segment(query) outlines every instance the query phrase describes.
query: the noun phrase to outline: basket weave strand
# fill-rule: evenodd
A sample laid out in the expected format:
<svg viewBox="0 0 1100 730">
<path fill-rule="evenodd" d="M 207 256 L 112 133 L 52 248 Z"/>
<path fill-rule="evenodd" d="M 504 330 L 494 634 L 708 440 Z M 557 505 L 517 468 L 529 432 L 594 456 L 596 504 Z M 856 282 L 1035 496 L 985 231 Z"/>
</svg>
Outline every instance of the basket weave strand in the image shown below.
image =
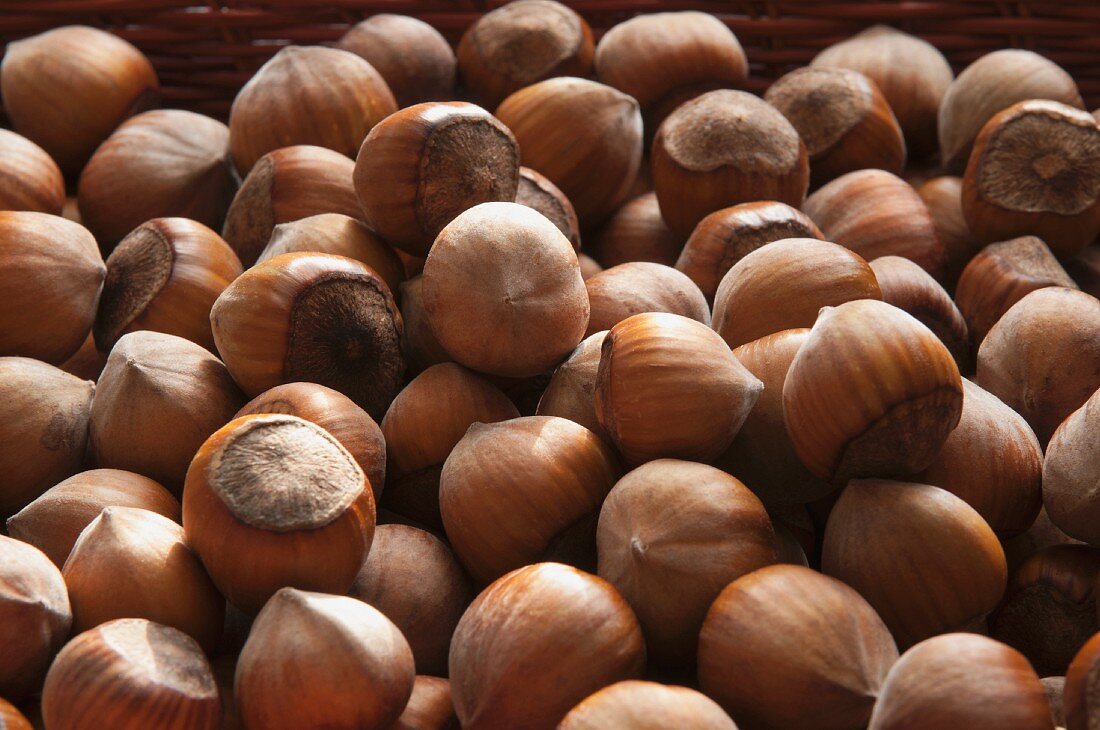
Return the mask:
<svg viewBox="0 0 1100 730">
<path fill-rule="evenodd" d="M 0 45 L 63 24 L 85 24 L 107 29 L 135 44 L 151 58 L 161 78 L 165 106 L 188 108 L 224 118 L 237 91 L 260 65 L 285 44 L 333 43 L 354 23 L 380 11 L 413 15 L 433 25 L 454 42 L 481 13 L 504 4 L 506 0 L 265 0 L 4 0 L 0 0 Z M 943 51 L 957 71 L 986 52 L 1007 47 L 1027 48 L 1043 54 L 1069 71 L 1077 81 L 1090 109 L 1100 107 L 1100 2 L 1008 2 L 1003 0 L 822 2 L 818 0 L 564 0 L 587 19 L 596 34 L 637 13 L 667 10 L 700 10 L 715 14 L 737 34 L 751 63 L 750 89 L 762 91 L 772 80 L 795 67 L 807 64 L 819 50 L 874 23 L 885 23 L 927 39 Z"/>
</svg>

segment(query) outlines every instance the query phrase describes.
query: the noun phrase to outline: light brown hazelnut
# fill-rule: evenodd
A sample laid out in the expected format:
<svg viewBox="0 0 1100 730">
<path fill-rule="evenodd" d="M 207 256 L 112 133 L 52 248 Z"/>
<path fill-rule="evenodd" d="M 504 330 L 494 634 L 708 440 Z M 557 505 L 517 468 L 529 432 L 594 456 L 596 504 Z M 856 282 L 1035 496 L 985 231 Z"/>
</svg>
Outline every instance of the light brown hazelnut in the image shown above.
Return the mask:
<svg viewBox="0 0 1100 730">
<path fill-rule="evenodd" d="M 354 53 L 369 62 L 386 82 L 400 107 L 428 101 L 446 101 L 453 98 L 456 76 L 456 56 L 447 40 L 432 26 L 420 19 L 404 15 L 380 13 L 371 16 L 350 28 L 338 41 L 337 48 Z"/>
</svg>

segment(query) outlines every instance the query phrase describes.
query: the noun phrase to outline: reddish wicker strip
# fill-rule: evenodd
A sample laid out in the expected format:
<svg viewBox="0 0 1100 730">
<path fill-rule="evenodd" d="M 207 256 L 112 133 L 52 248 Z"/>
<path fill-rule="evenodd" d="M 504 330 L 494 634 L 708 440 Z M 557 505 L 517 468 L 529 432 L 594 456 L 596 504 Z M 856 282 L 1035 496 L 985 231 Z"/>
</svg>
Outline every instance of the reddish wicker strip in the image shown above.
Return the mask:
<svg viewBox="0 0 1100 730">
<path fill-rule="evenodd" d="M 333 43 L 356 21 L 379 12 L 404 13 L 424 19 L 455 41 L 479 14 L 504 4 L 503 0 L 210 0 L 203 4 L 196 0 L 0 0 L 0 44 L 60 25 L 82 23 L 107 29 L 136 44 L 154 61 L 162 81 L 165 104 L 225 116 L 236 91 L 262 63 L 284 44 Z M 824 2 L 817 0 L 564 0 L 589 20 L 597 33 L 638 12 L 696 9 L 714 13 L 732 28 L 743 44 L 752 65 L 752 89 L 759 90 L 793 67 L 804 65 L 822 48 L 871 24 L 884 22 L 927 39 L 943 51 L 958 69 L 990 50 L 1017 46 L 1041 52 L 1075 76 L 1091 109 L 1100 105 L 1100 3 L 1091 0 L 1058 2 L 978 0 L 937 1 L 903 0 Z"/>
</svg>

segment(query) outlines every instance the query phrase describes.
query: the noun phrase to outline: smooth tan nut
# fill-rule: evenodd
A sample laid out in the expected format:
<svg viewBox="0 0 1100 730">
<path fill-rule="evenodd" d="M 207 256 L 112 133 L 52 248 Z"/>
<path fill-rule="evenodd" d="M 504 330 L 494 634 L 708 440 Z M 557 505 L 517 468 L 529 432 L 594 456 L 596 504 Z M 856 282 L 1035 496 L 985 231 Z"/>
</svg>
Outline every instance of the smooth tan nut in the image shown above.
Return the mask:
<svg viewBox="0 0 1100 730">
<path fill-rule="evenodd" d="M 29 544 L 0 535 L 0 617 L 0 639 L 4 647 L 4 661 L 0 667 L 0 691 L 13 701 L 20 702 L 38 691 L 54 656 L 65 641 L 70 631 L 72 616 L 68 594 L 61 573 L 45 554 Z"/>
<path fill-rule="evenodd" d="M 973 145 L 981 130 L 994 115 L 1019 102 L 1034 99 L 1048 99 L 1080 109 L 1084 107 L 1077 85 L 1070 75 L 1051 61 L 1032 51 L 1020 49 L 1004 49 L 989 53 L 979 58 L 962 71 L 945 91 L 938 113 L 938 132 L 942 165 L 952 172 L 960 173 L 966 165 Z"/>
<path fill-rule="evenodd" d="M 1004 553 L 993 531 L 978 513 L 962 500 L 937 486 L 872 479 L 850 481 L 829 516 L 822 555 L 822 572 L 850 584 L 876 609 L 902 649 L 937 633 L 964 628 L 983 617 L 997 605 L 1005 589 L 1007 573 Z"/>
<path fill-rule="evenodd" d="M 550 79 L 520 89 L 504 100 L 496 110 L 496 116 L 513 132 L 522 151 L 524 164 L 538 171 L 554 183 L 572 202 L 582 227 L 588 229 L 603 221 L 626 199 L 638 174 L 643 154 L 643 124 L 637 100 L 608 86 L 581 78 L 563 77 Z"/>
<path fill-rule="evenodd" d="M 880 168 L 899 175 L 905 162 L 906 149 L 902 131 L 887 101 L 873 81 L 859 72 L 845 69 L 807 67 L 786 74 L 769 87 L 764 98 L 790 121 L 806 145 L 809 157 L 812 185 L 818 186 L 845 173 L 868 168 Z"/>
<path fill-rule="evenodd" d="M 245 726 L 277 729 L 313 726 L 353 727 L 371 730 L 388 729 L 401 713 L 412 691 L 415 675 L 412 651 L 397 627 L 378 610 L 354 598 L 283 588 L 269 600 L 255 620 L 237 665 L 233 692 Z M 333 691 L 346 682 L 359 691 Z"/>
<path fill-rule="evenodd" d="M 1042 240 L 1034 236 L 1025 236 L 987 245 L 974 256 L 963 270 L 958 282 L 955 300 L 968 325 L 975 349 L 979 346 L 995 323 L 1017 302 L 1031 292 L 1051 285 L 1076 289 L 1077 285 Z"/>
<path fill-rule="evenodd" d="M 660 458 L 623 475 L 607 496 L 600 512 L 597 536 L 599 575 L 617 588 L 636 613 L 643 631 L 651 664 L 668 667 L 694 666 L 697 638 L 708 608 L 725 585 L 745 574 L 776 561 L 775 536 L 763 504 L 738 479 L 704 464 Z"/>
<path fill-rule="evenodd" d="M 590 568 L 594 564 L 596 524 L 600 506 L 621 472 L 618 461 L 611 449 L 595 434 L 566 418 L 533 416 L 490 424 L 473 424 L 447 457 L 440 476 L 439 503 L 446 534 L 459 559 L 478 583 L 486 584 L 519 567 L 543 560 L 556 560 Z"/>
<path fill-rule="evenodd" d="M 449 680 L 443 678 L 423 675 L 416 675 L 413 690 L 405 709 L 392 727 L 392 730 L 457 730 L 458 720 L 453 707 Z"/>
<path fill-rule="evenodd" d="M 903 130 L 911 158 L 919 159 L 934 153 L 937 147 L 935 125 L 942 98 L 954 78 L 951 67 L 941 52 L 927 41 L 884 25 L 876 25 L 822 51 L 810 62 L 813 68 L 847 68 L 864 74 L 879 87 Z"/>
<path fill-rule="evenodd" d="M 156 73 L 148 59 L 130 43 L 104 31 L 84 26 L 64 26 L 14 42 L 7 47 L 0 69 L 3 104 L 15 130 L 45 149 L 68 176 L 75 177 L 101 142 L 129 116 L 155 106 L 159 98 L 159 86 Z"/>
<path fill-rule="evenodd" d="M 611 216 L 601 229 L 591 250 L 593 256 L 604 268 L 630 262 L 645 261 L 674 266 L 684 247 L 685 238 L 672 232 L 662 218 L 656 194 L 648 192 L 631 199 L 621 205 Z"/>
<path fill-rule="evenodd" d="M 715 293 L 713 328 L 733 348 L 782 330 L 813 326 L 821 308 L 859 299 L 882 299 L 882 293 L 873 270 L 863 258 L 842 246 L 814 239 L 792 238 L 769 243 L 749 253 L 728 270 Z"/>
<path fill-rule="evenodd" d="M 402 320 L 389 288 L 374 269 L 346 257 L 312 253 L 290 253 L 273 258 L 246 271 L 224 290 L 211 309 L 210 317 L 215 342 L 230 372 L 245 394 L 253 397 L 280 384 L 301 381 L 315 382 L 343 393 L 378 420 L 401 387 L 406 366 L 402 346 Z"/>
<path fill-rule="evenodd" d="M 647 262 L 633 262 L 606 269 L 585 282 L 591 308 L 586 337 L 600 331 L 611 329 L 614 325 L 632 315 L 647 312 L 662 312 L 681 315 L 705 324 L 710 323 L 710 309 L 701 291 L 686 275 L 668 266 Z"/>
<path fill-rule="evenodd" d="M 565 236 L 546 218 L 532 209 L 513 203 L 483 203 L 464 212 L 443 229 L 428 255 L 423 276 L 423 301 L 431 328 L 443 347 L 456 361 L 483 373 L 513 377 L 528 377 L 543 373 L 562 360 L 583 338 L 589 317 L 589 302 L 575 253 Z"/>
<path fill-rule="evenodd" d="M 602 352 L 602 346 L 607 330 L 593 334 L 584 339 L 564 362 L 556 368 L 538 403 L 536 415 L 565 417 L 589 429 L 606 440 L 611 440 L 600 424 L 595 411 L 595 392 L 597 375 Z"/>
<path fill-rule="evenodd" d="M 850 248 L 868 261 L 887 255 L 902 256 L 915 262 L 939 281 L 945 276 L 947 258 L 943 241 L 939 238 L 931 214 L 919 195 L 907 182 L 884 170 L 860 170 L 842 176 L 828 183 L 807 198 L 802 209 L 823 232 L 825 239 Z"/>
<path fill-rule="evenodd" d="M 961 369 L 969 369 L 971 359 L 968 328 L 966 321 L 948 292 L 929 274 L 913 261 L 897 256 L 882 256 L 870 262 L 870 266 L 880 287 L 884 301 L 909 313 L 933 332 L 946 346 Z"/>
<path fill-rule="evenodd" d="M 141 330 L 123 336 L 112 350 L 98 383 L 92 404 L 89 431 L 92 452 L 98 466 L 128 470 L 154 479 L 179 495 L 192 457 L 205 439 L 231 419 L 244 400 L 226 367 L 208 351 L 196 344 L 176 336 Z"/>
<path fill-rule="evenodd" d="M 912 474 L 928 466 L 960 418 L 964 393 L 958 368 L 946 347 L 934 334 L 912 316 L 888 304 L 872 300 L 856 300 L 823 311 L 792 363 L 783 387 L 784 418 L 797 454 L 809 470 L 819 478 L 842 484 L 852 478 L 885 473 Z"/>
<path fill-rule="evenodd" d="M 350 595 L 371 605 L 392 621 L 408 641 L 415 660 L 417 671 L 424 674 L 445 675 L 451 638 L 455 627 L 474 595 L 471 581 L 446 543 L 425 531 L 407 525 L 387 524 L 376 528 L 370 551 L 350 590 Z"/>
<path fill-rule="evenodd" d="M 198 644 L 181 631 L 137 617 L 112 621 L 78 635 L 64 647 L 51 667 L 43 690 L 42 713 L 46 726 L 87 730 L 107 726 L 124 730 L 137 730 L 155 725 L 170 730 L 215 730 L 221 723 L 221 703 L 211 667 Z"/>
<path fill-rule="evenodd" d="M 777 109 L 745 91 L 719 90 L 706 93 L 680 106 L 662 124 L 655 137 L 651 154 L 654 189 L 660 202 L 661 214 L 671 230 L 686 238 L 703 218 L 714 211 L 736 204 L 757 200 L 774 200 L 796 206 L 802 203 L 808 186 L 809 170 L 806 148 L 794 127 Z"/>
<path fill-rule="evenodd" d="M 563 76 L 586 77 L 590 74 L 594 52 L 592 33 L 586 21 L 566 5 L 552 0 L 518 0 L 484 14 L 465 31 L 457 47 L 458 68 L 466 85 L 487 106 L 495 106 L 513 92 L 549 78 Z"/>
<path fill-rule="evenodd" d="M 314 145 L 293 145 L 269 152 L 259 159 L 244 179 L 227 212 L 222 235 L 235 251 L 245 267 L 252 267 L 267 246 L 277 225 L 325 213 L 337 213 L 358 219 L 363 215 L 356 196 L 353 181 L 354 162 L 345 155 Z"/>
<path fill-rule="evenodd" d="M 1042 492 L 1047 514 L 1056 526 L 1071 537 L 1093 544 L 1100 542 L 1100 531 L 1097 526 L 1097 518 L 1100 514 L 1100 482 L 1094 458 L 1100 437 L 1100 428 L 1096 425 L 1100 416 L 1100 398 L 1094 393 L 1082 406 L 1067 417 L 1055 432 L 1048 445 L 1042 467 Z"/>
<path fill-rule="evenodd" d="M 25 137 L 5 129 L 0 131 L 0 210 L 25 210 L 60 215 L 66 202 L 64 178 L 57 164 L 44 149 Z"/>
<path fill-rule="evenodd" d="M 350 453 L 329 433 L 313 423 L 290 415 L 264 414 L 237 418 L 213 434 L 200 448 L 189 470 L 182 501 L 183 525 L 188 544 L 198 554 L 214 582 L 229 601 L 246 612 L 255 613 L 279 589 L 286 586 L 342 594 L 349 589 L 370 547 L 375 525 L 375 504 L 364 474 Z"/>
<path fill-rule="evenodd" d="M 558 726 L 562 730 L 599 730 L 610 727 L 629 727 L 638 730 L 658 730 L 671 727 L 689 727 L 698 730 L 736 730 L 734 723 L 715 702 L 699 692 L 685 687 L 669 686 L 647 681 L 625 680 L 608 686 L 588 697 L 570 711 Z"/>
<path fill-rule="evenodd" d="M 211 228 L 220 228 L 237 187 L 231 167 L 228 128 L 217 120 L 187 111 L 168 109 L 147 112 L 127 120 L 98 148 L 81 172 L 78 188 L 78 200 L 82 221 L 96 236 L 103 250 L 108 251 L 133 229 L 153 218 L 179 217 L 191 219 Z"/>
<path fill-rule="evenodd" d="M 914 478 L 920 482 L 941 487 L 960 497 L 981 514 L 999 536 L 1006 538 L 1022 533 L 1034 523 L 1041 507 L 1041 483 L 1044 464 L 1042 450 L 1031 428 L 1023 418 L 996 397 L 969 380 L 963 379 L 963 405 L 959 423 L 930 464 Z"/>
<path fill-rule="evenodd" d="M 374 125 L 398 109 L 395 99 L 382 76 L 364 59 L 346 51 L 318 46 L 288 46 L 281 49 L 256 72 L 237 94 L 229 114 L 230 143 L 235 166 L 242 176 L 246 175 L 263 155 L 277 149 L 294 145 L 318 145 L 352 157 L 364 138 Z"/>
<path fill-rule="evenodd" d="M 43 551 L 61 569 L 83 529 L 107 507 L 132 507 L 150 511 L 175 522 L 180 521 L 180 504 L 163 486 L 153 480 L 131 472 L 112 469 L 95 469 L 74 475 L 53 486 L 7 521 L 8 534 Z"/>
<path fill-rule="evenodd" d="M 1060 257 L 1068 257 L 1080 251 L 1100 234 L 1100 129 L 1092 114 L 1054 101 L 1032 100 L 1014 105 L 997 114 L 985 124 L 975 141 L 963 180 L 962 209 L 970 229 L 981 241 L 992 242 L 1029 234 L 1038 236 Z"/>
<path fill-rule="evenodd" d="M 948 730 L 992 730 L 1011 727 L 1023 730 L 1054 730 L 1045 691 L 1035 672 L 1024 657 L 1013 649 L 986 637 L 967 633 L 953 633 L 928 639 L 903 654 L 887 676 L 870 721 L 870 730 L 896 730 L 917 725 Z"/>
<path fill-rule="evenodd" d="M 463 727 L 478 730 L 513 726 L 523 722 L 533 727 L 554 727 L 575 705 L 602 687 L 639 676 L 645 665 L 645 645 L 638 623 L 630 608 L 612 586 L 600 578 L 558 563 L 539 563 L 513 571 L 494 582 L 477 597 L 458 624 L 452 644 L 449 665 L 454 706 Z M 521 673 L 513 669 L 520 666 L 530 668 Z"/>
<path fill-rule="evenodd" d="M 201 223 L 185 218 L 157 218 L 144 223 L 124 237 L 107 259 L 107 271 L 93 329 L 97 347 L 107 353 L 125 333 L 147 330 L 180 336 L 213 351 L 215 346 L 210 324 L 210 310 L 221 292 L 242 273 L 241 263 L 229 245 L 215 232 Z"/>
<path fill-rule="evenodd" d="M 515 136 L 502 122 L 480 107 L 464 102 L 422 103 L 402 110 L 381 121 L 362 142 L 355 164 L 354 186 L 366 223 L 391 244 L 411 254 L 425 257 L 441 230 L 464 211 L 485 202 L 515 200 L 519 177 L 520 152 Z"/>
<path fill-rule="evenodd" d="M 937 234 L 944 245 L 946 257 L 946 274 L 943 282 L 948 291 L 953 291 L 961 273 L 970 260 L 980 249 L 982 245 L 969 229 L 962 211 L 961 200 L 962 181 L 961 177 L 942 176 L 928 179 L 918 187 L 917 191 L 927 207 Z"/>
<path fill-rule="evenodd" d="M 725 342 L 706 325 L 675 314 L 647 313 L 632 316 L 614 326 L 604 340 L 596 384 L 595 406 L 597 418 L 628 463 L 637 464 L 664 457 L 703 461 L 715 458 L 729 446 L 757 400 L 763 386 L 734 356 Z"/>
<path fill-rule="evenodd" d="M 106 271 L 94 237 L 82 225 L 42 212 L 0 212 L 0 288 L 4 293 L 5 306 L 0 319 L 0 355 L 26 356 L 55 364 L 63 362 L 78 350 L 90 332 Z"/>
<path fill-rule="evenodd" d="M 30 358 L 2 357 L 0 361 L 0 401 L 3 405 L 4 422 L 11 425 L 4 430 L 4 447 L 0 454 L 0 467 L 5 475 L 0 491 L 0 515 L 7 516 L 18 511 L 59 481 L 77 472 L 86 457 L 89 421 L 96 384 Z"/>
<path fill-rule="evenodd" d="M 448 456 L 474 423 L 488 424 L 518 418 L 520 414 L 508 397 L 485 378 L 455 363 L 442 363 L 428 368 L 414 379 L 396 396 L 381 424 L 387 451 L 387 486 L 382 504 L 386 509 L 442 534 L 443 524 L 439 508 L 439 487 L 441 470 Z"/>
<path fill-rule="evenodd" d="M 565 194 L 547 178 L 533 169 L 521 166 L 518 189 L 516 193 L 515 202 L 534 209 L 553 222 L 570 241 L 578 253 L 581 246 L 579 223 L 574 207 Z"/>
<path fill-rule="evenodd" d="M 380 73 L 394 95 L 399 107 L 430 101 L 445 101 L 453 98 L 456 76 L 456 60 L 454 51 L 444 37 L 432 26 L 418 18 L 402 15 L 379 13 L 360 22 L 348 30 L 337 43 L 338 48 L 351 52 L 365 59 Z"/>
<path fill-rule="evenodd" d="M 748 254 L 774 241 L 792 238 L 810 238 L 823 239 L 823 234 L 805 214 L 786 204 L 774 201 L 757 201 L 733 206 L 716 211 L 703 218 L 695 228 L 679 255 L 674 267 L 686 274 L 697 284 L 708 300 L 712 302 L 722 279 L 730 269 Z"/>
<path fill-rule="evenodd" d="M 1045 446 L 1060 423 L 1087 400 L 1100 386 L 1100 340 L 1095 336 L 1100 323 L 1100 300 L 1076 290 L 1060 287 L 1046 287 L 1033 292 L 1022 298 L 1000 318 L 983 341 L 978 352 L 976 382 L 1022 415 L 1035 431 L 1041 445 Z"/>
<path fill-rule="evenodd" d="M 899 656 L 895 643 L 882 619 L 856 591 L 841 582 L 801 566 L 773 565 L 749 573 L 728 584 L 711 606 L 699 637 L 699 679 L 703 690 L 725 708 L 743 726 L 794 730 L 811 726 L 825 730 L 844 730 L 865 726 L 889 668 Z"/>
</svg>

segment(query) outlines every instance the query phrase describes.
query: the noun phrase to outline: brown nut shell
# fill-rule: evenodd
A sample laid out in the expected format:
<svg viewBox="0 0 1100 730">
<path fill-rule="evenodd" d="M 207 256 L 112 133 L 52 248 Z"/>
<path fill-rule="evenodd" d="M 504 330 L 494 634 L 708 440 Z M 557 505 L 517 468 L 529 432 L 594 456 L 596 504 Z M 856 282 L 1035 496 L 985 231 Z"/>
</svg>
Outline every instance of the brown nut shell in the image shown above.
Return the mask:
<svg viewBox="0 0 1100 730">
<path fill-rule="evenodd" d="M 686 275 L 668 266 L 647 262 L 631 262 L 606 269 L 585 282 L 591 309 L 586 336 L 614 327 L 617 323 L 635 314 L 650 312 L 662 312 L 680 315 L 705 324 L 710 324 L 710 309 L 701 291 Z"/>
<path fill-rule="evenodd" d="M 459 730 L 458 720 L 453 707 L 449 680 L 443 678 L 423 675 L 416 675 L 413 690 L 405 709 L 390 730 Z"/>
<path fill-rule="evenodd" d="M 0 210 L 25 210 L 60 215 L 66 202 L 64 178 L 59 167 L 45 150 L 27 138 L 3 128 L 0 132 Z"/>
<path fill-rule="evenodd" d="M 443 348 L 432 330 L 423 301 L 423 274 L 411 278 L 401 284 L 397 291 L 403 323 L 405 356 L 410 373 L 420 373 L 433 365 L 453 362 L 453 358 Z"/>
<path fill-rule="evenodd" d="M 931 216 L 937 234 L 945 249 L 946 257 L 946 272 L 944 282 L 949 291 L 954 291 L 955 284 L 967 264 L 980 249 L 982 245 L 970 230 L 963 214 L 961 200 L 962 178 L 953 176 L 942 176 L 928 179 L 916 189 L 926 206 Z"/>
<path fill-rule="evenodd" d="M 553 222 L 570 241 L 575 250 L 579 251 L 581 244 L 579 223 L 574 207 L 565 194 L 547 178 L 533 169 L 521 166 L 518 189 L 516 193 L 515 202 L 534 209 Z"/>
<path fill-rule="evenodd" d="M 946 346 L 961 369 L 969 369 L 971 360 L 967 322 L 947 291 L 929 274 L 913 261 L 899 256 L 882 256 L 869 263 L 881 289 L 885 302 L 909 313 L 933 332 Z"/>
<path fill-rule="evenodd" d="M 593 256 L 604 268 L 630 262 L 645 261 L 674 266 L 684 246 L 685 238 L 672 232 L 662 218 L 656 192 L 647 192 L 625 202 L 614 212 L 601 229 L 591 250 Z"/>
<path fill-rule="evenodd" d="M 536 415 L 565 417 L 589 429 L 606 440 L 611 440 L 600 424 L 595 411 L 595 392 L 597 375 L 602 352 L 602 344 L 608 332 L 602 331 L 593 334 L 583 340 L 566 360 L 556 368 L 538 403 Z"/>
<path fill-rule="evenodd" d="M 338 41 L 337 48 L 354 53 L 369 62 L 385 80 L 400 107 L 428 101 L 445 101 L 453 98 L 456 76 L 456 56 L 447 40 L 432 26 L 422 20 L 409 16 L 379 12 L 351 27 Z"/>
<path fill-rule="evenodd" d="M 1096 634 L 1085 643 L 1076 654 L 1066 673 L 1063 697 L 1066 727 L 1071 730 L 1088 730 L 1090 724 L 1099 710 L 1095 689 L 1097 680 L 1100 676 L 1100 634 Z"/>
<path fill-rule="evenodd" d="M 1094 458 L 1100 438 L 1100 396 L 1094 393 L 1082 406 L 1067 417 L 1057 429 L 1047 446 L 1045 459 L 1042 464 L 1042 493 L 1046 511 L 1054 525 L 1071 537 L 1096 545 L 1100 543 L 1100 530 L 1097 525 L 1097 519 L 1100 514 L 1100 478 Z"/>
<path fill-rule="evenodd" d="M 591 695 L 571 710 L 557 727 L 561 730 L 600 730 L 611 727 L 627 727 L 637 730 L 661 730 L 672 727 L 692 728 L 696 730 L 736 730 L 734 723 L 713 700 L 694 690 L 684 687 L 662 685 L 654 682 L 634 680 L 625 680 L 608 686 Z"/>
</svg>

